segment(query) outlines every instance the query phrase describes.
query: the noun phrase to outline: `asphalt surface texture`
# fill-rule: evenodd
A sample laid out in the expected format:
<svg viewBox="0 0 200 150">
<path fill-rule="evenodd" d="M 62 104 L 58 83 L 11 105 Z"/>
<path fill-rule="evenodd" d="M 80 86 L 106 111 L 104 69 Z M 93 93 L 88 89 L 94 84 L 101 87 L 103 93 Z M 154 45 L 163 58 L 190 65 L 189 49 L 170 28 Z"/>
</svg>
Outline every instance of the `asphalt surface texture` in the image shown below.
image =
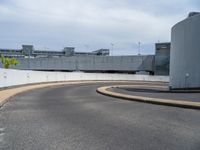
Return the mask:
<svg viewBox="0 0 200 150">
<path fill-rule="evenodd" d="M 195 102 L 200 102 L 200 91 L 198 94 L 197 92 L 191 93 L 172 92 L 171 92 L 165 87 L 167 86 L 159 87 L 150 87 L 138 86 L 136 87 L 121 87 L 109 89 L 110 90 L 114 92 L 130 95 L 139 96 L 141 96 L 153 98 L 169 99 L 176 100 L 188 101 Z"/>
<path fill-rule="evenodd" d="M 200 111 L 196 110 L 187 109 L 164 106 L 128 101 L 105 96 L 97 93 L 95 89 L 101 86 L 112 85 L 110 84 L 94 84 L 74 85 L 40 89 L 27 92 L 14 97 L 0 109 L 0 149 L 3 150 L 200 150 Z"/>
</svg>

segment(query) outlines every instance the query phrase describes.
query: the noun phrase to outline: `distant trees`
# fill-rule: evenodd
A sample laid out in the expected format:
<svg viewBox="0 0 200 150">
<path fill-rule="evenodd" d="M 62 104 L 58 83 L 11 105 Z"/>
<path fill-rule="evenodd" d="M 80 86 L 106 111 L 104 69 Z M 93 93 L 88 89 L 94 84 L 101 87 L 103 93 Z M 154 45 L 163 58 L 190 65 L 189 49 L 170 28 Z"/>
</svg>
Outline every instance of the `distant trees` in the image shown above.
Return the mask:
<svg viewBox="0 0 200 150">
<path fill-rule="evenodd" d="M 15 65 L 19 64 L 19 61 L 15 58 L 7 58 L 3 56 L 1 56 L 0 59 L 1 63 L 2 63 L 4 68 L 6 69 L 10 68 L 11 65 Z"/>
</svg>

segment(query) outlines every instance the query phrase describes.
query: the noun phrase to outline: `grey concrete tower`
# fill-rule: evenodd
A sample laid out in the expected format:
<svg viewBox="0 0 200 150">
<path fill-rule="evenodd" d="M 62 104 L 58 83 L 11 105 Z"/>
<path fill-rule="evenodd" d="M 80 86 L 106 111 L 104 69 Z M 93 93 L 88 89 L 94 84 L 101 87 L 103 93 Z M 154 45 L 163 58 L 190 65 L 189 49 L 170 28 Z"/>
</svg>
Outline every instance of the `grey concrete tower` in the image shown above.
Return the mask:
<svg viewBox="0 0 200 150">
<path fill-rule="evenodd" d="M 196 88 L 200 88 L 200 13 L 194 12 L 193 12 L 189 14 L 188 18 L 178 23 L 172 28 L 171 43 L 171 47 L 170 66 L 170 87 L 173 89 Z"/>
</svg>

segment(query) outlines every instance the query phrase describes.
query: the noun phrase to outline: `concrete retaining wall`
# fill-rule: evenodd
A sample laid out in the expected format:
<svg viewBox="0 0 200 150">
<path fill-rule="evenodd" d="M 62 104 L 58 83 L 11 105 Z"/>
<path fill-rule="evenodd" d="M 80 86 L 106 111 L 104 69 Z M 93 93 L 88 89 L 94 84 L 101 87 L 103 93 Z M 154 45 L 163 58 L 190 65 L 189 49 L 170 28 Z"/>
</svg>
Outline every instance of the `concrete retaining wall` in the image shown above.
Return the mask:
<svg viewBox="0 0 200 150">
<path fill-rule="evenodd" d="M 0 69 L 0 88 L 5 87 L 34 83 L 46 82 L 63 81 L 82 80 L 82 81 L 87 80 L 133 80 L 152 81 L 161 81 L 168 82 L 170 77 L 166 76 L 158 76 L 140 75 L 136 75 L 120 74 L 92 73 L 72 72 L 73 73 L 57 72 L 52 72 L 32 71 L 17 70 L 7 69 Z"/>
<path fill-rule="evenodd" d="M 153 55 L 141 56 L 143 55 L 139 56 L 74 56 L 70 57 L 50 58 L 36 58 L 32 59 L 24 58 L 18 59 L 20 63 L 21 64 L 19 64 L 15 66 L 11 66 L 13 70 L 14 69 L 33 70 L 42 70 L 46 71 L 53 70 L 58 71 L 62 70 L 77 71 L 94 71 L 98 72 L 103 71 L 121 71 L 126 72 L 130 71 L 131 72 L 142 71 L 146 71 L 153 72 L 154 61 L 154 57 Z M 2 67 L 0 62 L 0 68 Z"/>
</svg>

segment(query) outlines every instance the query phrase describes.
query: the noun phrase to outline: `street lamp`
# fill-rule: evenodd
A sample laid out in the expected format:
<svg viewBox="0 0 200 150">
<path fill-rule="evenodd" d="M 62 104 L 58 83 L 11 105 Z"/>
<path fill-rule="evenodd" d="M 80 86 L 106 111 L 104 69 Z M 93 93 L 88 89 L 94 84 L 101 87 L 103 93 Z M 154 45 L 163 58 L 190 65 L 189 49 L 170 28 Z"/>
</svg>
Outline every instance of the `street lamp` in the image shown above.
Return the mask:
<svg viewBox="0 0 200 150">
<path fill-rule="evenodd" d="M 138 55 L 141 55 L 141 42 L 138 42 Z"/>
<path fill-rule="evenodd" d="M 113 54 L 114 44 L 112 42 L 111 44 L 111 48 L 112 46 L 111 51 L 111 57 Z"/>
</svg>

